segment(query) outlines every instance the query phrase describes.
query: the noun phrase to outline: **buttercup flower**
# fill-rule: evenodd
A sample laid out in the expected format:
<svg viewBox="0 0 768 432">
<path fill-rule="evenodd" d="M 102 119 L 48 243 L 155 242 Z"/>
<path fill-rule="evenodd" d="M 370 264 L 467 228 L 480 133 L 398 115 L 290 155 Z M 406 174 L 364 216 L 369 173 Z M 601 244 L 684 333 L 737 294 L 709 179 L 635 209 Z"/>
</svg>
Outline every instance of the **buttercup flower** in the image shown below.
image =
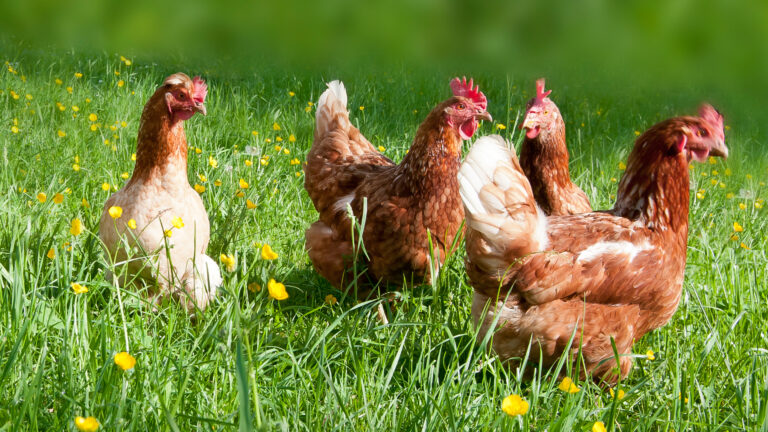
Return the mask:
<svg viewBox="0 0 768 432">
<path fill-rule="evenodd" d="M 262 259 L 267 260 L 273 260 L 277 258 L 278 258 L 278 254 L 273 251 L 269 244 L 264 244 L 264 245 L 261 249 L 261 255 Z"/>
<path fill-rule="evenodd" d="M 236 266 L 236 261 L 233 255 L 231 254 L 226 254 L 222 253 L 220 256 L 220 259 L 225 266 L 227 272 L 232 272 L 235 270 Z"/>
<path fill-rule="evenodd" d="M 132 217 L 127 223 L 127 225 L 129 228 L 133 230 L 137 228 L 137 226 L 136 222 Z"/>
<path fill-rule="evenodd" d="M 655 354 L 653 350 L 648 350 L 646 353 L 646 359 L 650 361 L 656 360 L 655 359 Z"/>
<path fill-rule="evenodd" d="M 48 258 L 52 260 L 55 258 L 56 254 L 55 250 L 54 248 L 50 248 L 47 253 L 46 255 L 47 257 Z"/>
<path fill-rule="evenodd" d="M 199 184 L 195 184 L 194 187 L 195 191 L 201 194 L 206 190 L 205 186 Z"/>
<path fill-rule="evenodd" d="M 71 221 L 70 232 L 73 236 L 77 236 L 81 234 L 83 230 L 81 220 L 78 218 L 76 218 Z"/>
<path fill-rule="evenodd" d="M 258 206 L 249 199 L 247 199 L 246 202 L 246 207 L 249 209 L 254 209 Z"/>
<path fill-rule="evenodd" d="M 74 419 L 75 427 L 80 431 L 85 432 L 94 432 L 98 430 L 99 424 L 95 417 L 90 416 L 86 418 L 79 416 Z"/>
<path fill-rule="evenodd" d="M 243 189 L 247 189 L 249 186 L 249 184 L 242 178 L 241 177 L 238 183 L 240 188 Z"/>
<path fill-rule="evenodd" d="M 277 282 L 273 279 L 270 279 L 268 283 L 268 289 L 270 297 L 274 299 L 279 301 L 287 299 L 289 296 L 287 292 L 284 284 Z"/>
<path fill-rule="evenodd" d="M 43 192 L 39 192 L 36 197 L 40 203 L 45 203 L 47 199 L 47 195 Z"/>
<path fill-rule="evenodd" d="M 514 417 L 519 415 L 523 415 L 527 413 L 529 408 L 529 403 L 521 398 L 519 395 L 513 394 L 503 399 L 502 404 L 502 410 L 510 416 Z"/>
<path fill-rule="evenodd" d="M 733 228 L 734 232 L 741 232 L 743 231 L 743 227 L 737 222 L 734 222 L 733 224 Z"/>
<path fill-rule="evenodd" d="M 328 294 L 325 298 L 325 303 L 330 305 L 332 306 L 336 304 L 337 304 L 338 300 L 337 299 L 334 295 L 330 294 Z"/>
<path fill-rule="evenodd" d="M 78 283 L 71 283 L 71 287 L 75 294 L 79 294 L 86 293 L 88 292 L 88 288 Z"/>
<path fill-rule="evenodd" d="M 598 421 L 594 423 L 592 428 L 592 432 L 607 432 L 607 430 L 603 422 L 602 421 Z"/>
<path fill-rule="evenodd" d="M 114 219 L 119 219 L 122 215 L 122 208 L 118 206 L 111 206 L 108 210 L 109 215 Z"/>
<path fill-rule="evenodd" d="M 249 285 L 248 283 L 247 289 L 252 292 L 260 292 L 261 290 L 261 285 L 257 283 L 250 283 Z"/>
<path fill-rule="evenodd" d="M 56 204 L 60 204 L 63 202 L 64 198 L 63 194 L 59 193 L 56 193 L 53 198 L 53 202 Z"/>
<path fill-rule="evenodd" d="M 580 391 L 580 388 L 573 383 L 572 379 L 568 377 L 565 377 L 561 382 L 558 387 L 558 389 L 567 393 L 576 393 Z"/>
<path fill-rule="evenodd" d="M 129 370 L 134 368 L 136 362 L 135 358 L 126 352 L 119 352 L 114 357 L 114 363 L 123 370 Z"/>
<path fill-rule="evenodd" d="M 184 227 L 184 223 L 181 217 L 177 216 L 176 216 L 172 218 L 171 222 L 174 227 L 178 229 L 180 229 Z"/>
<path fill-rule="evenodd" d="M 625 394 L 624 390 L 620 389 L 619 389 L 617 393 L 614 392 L 613 388 L 609 388 L 609 392 L 612 398 L 616 397 L 620 400 L 624 399 L 625 395 Z"/>
</svg>

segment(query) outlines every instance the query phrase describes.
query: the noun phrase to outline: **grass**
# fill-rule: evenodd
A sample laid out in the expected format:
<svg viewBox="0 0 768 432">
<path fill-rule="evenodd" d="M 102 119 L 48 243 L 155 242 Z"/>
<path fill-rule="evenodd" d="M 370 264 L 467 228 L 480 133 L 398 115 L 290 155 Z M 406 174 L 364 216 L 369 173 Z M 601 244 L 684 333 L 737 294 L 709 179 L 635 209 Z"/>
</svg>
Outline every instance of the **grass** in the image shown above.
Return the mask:
<svg viewBox="0 0 768 432">
<path fill-rule="evenodd" d="M 609 430 L 766 430 L 768 403 L 768 296 L 766 266 L 766 165 L 756 157 L 766 136 L 749 118 L 735 116 L 726 138 L 733 158 L 693 167 L 688 269 L 679 308 L 669 324 L 636 342 L 637 363 L 622 387 L 625 399 L 614 399 L 590 382 L 577 382 L 581 390 L 571 395 L 558 390 L 558 369 L 537 371 L 528 381 L 516 370 L 508 370 L 476 342 L 470 315 L 471 291 L 463 267 L 463 251 L 451 257 L 436 284 L 401 290 L 402 301 L 385 327 L 376 320 L 377 301 L 359 303 L 335 290 L 314 272 L 304 250 L 303 232 L 317 216 L 303 188 L 301 165 L 291 165 L 293 157 L 303 161 L 312 141 L 315 102 L 328 79 L 343 78 L 348 88 L 353 122 L 392 159 L 401 160 L 420 121 L 432 106 L 449 95 L 447 74 L 402 71 L 362 74 L 306 75 L 259 66 L 250 74 L 227 73 L 223 66 L 207 70 L 181 63 L 155 64 L 136 58 L 129 67 L 115 55 L 37 52 L 6 46 L 0 74 L 0 146 L 5 167 L 0 172 L 0 426 L 0 430 L 74 430 L 75 416 L 95 416 L 105 430 L 546 430 L 590 430 L 596 421 L 604 421 Z M 134 290 L 115 288 L 105 277 L 106 264 L 98 245 L 96 230 L 103 203 L 132 170 L 139 116 L 145 101 L 166 75 L 180 70 L 204 76 L 209 82 L 208 115 L 187 121 L 190 183 L 206 186 L 202 196 L 213 226 L 209 255 L 234 254 L 236 262 L 217 301 L 193 322 L 176 302 L 155 308 Z M 666 117 L 694 111 L 682 101 L 702 98 L 691 89 L 677 95 L 638 92 L 613 98 L 572 78 L 549 84 L 567 122 L 574 177 L 598 209 L 609 207 L 635 133 Z M 519 76 L 476 76 L 491 102 L 489 109 L 498 123 L 482 125 L 479 135 L 500 132 L 511 138 L 534 83 Z M 531 404 L 528 414 L 512 418 L 501 412 L 501 401 L 510 394 L 519 394 Z M 269 277 L 285 283 L 291 297 L 279 303 L 250 283 L 265 286 Z M 120 351 L 128 351 L 138 360 L 134 369 L 122 372 L 112 359 Z M 280 256 L 271 262 L 260 259 L 259 245 L 269 244 Z M 70 222 L 79 217 L 86 230 L 77 237 L 69 233 Z M 87 285 L 88 293 L 74 294 L 71 282 Z M 251 185 L 237 198 L 240 178 Z M 325 303 L 328 293 L 339 299 L 338 305 Z M 646 350 L 654 350 L 655 361 L 645 359 Z M 258 206 L 248 210 L 246 198 Z M 734 221 L 744 228 L 734 233 Z"/>
</svg>

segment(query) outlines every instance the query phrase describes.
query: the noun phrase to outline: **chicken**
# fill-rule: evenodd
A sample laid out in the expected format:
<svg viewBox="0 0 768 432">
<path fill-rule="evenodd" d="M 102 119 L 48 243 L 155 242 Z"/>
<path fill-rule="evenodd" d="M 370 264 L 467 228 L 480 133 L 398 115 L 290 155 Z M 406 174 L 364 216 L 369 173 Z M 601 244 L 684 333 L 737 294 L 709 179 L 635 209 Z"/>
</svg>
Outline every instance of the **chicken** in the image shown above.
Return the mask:
<svg viewBox="0 0 768 432">
<path fill-rule="evenodd" d="M 339 81 L 331 82 L 320 98 L 317 107 L 314 141 L 307 159 L 305 187 L 319 214 L 319 219 L 306 232 L 306 247 L 315 269 L 337 288 L 346 289 L 354 286 L 359 297 L 365 298 L 380 279 L 399 286 L 405 281 L 428 282 L 432 276 L 429 271 L 442 263 L 454 244 L 464 218 L 463 210 L 458 191 L 458 174 L 463 140 L 469 139 L 478 127 L 478 120 L 492 120 L 486 109 L 486 98 L 473 83 L 456 78 L 450 83 L 454 96 L 436 106 L 419 127 L 408 153 L 399 166 L 383 155 L 350 123 L 345 86 Z M 358 249 L 357 232 L 352 236 L 352 223 L 347 212 L 348 206 L 364 227 L 362 234 L 365 252 Z M 358 281 L 354 280 L 355 269 L 366 277 Z"/>
<path fill-rule="evenodd" d="M 208 86 L 198 76 L 194 80 L 182 73 L 170 75 L 150 98 L 143 110 L 137 141 L 136 162 L 132 176 L 126 185 L 106 201 L 99 226 L 99 234 L 109 260 L 122 285 L 135 280 L 147 285 L 158 300 L 167 295 L 176 296 L 191 313 L 196 307 L 203 311 L 214 296 L 223 279 L 217 264 L 205 254 L 210 234 L 209 220 L 199 194 L 190 186 L 187 176 L 187 145 L 183 123 L 198 112 L 207 115 L 204 104 Z M 122 214 L 114 209 L 110 212 L 113 207 L 122 209 Z"/>
<path fill-rule="evenodd" d="M 472 313 L 482 339 L 489 329 L 495 328 L 491 346 L 503 361 L 523 357 L 532 341 L 532 360 L 551 366 L 566 350 L 573 357 L 581 348 L 586 371 L 610 384 L 620 377 L 611 372 L 616 365 L 610 339 L 615 340 L 620 358 L 621 377 L 626 377 L 633 361 L 629 356 L 633 342 L 669 321 L 677 307 L 681 294 L 686 258 L 689 203 L 689 161 L 706 161 L 708 156 L 727 157 L 722 118 L 710 105 L 701 107 L 700 117 L 677 117 L 657 123 L 637 139 L 618 189 L 616 204 L 612 210 L 580 214 L 548 217 L 537 207 L 532 190 L 513 151 L 497 136 L 481 138 L 474 144 L 460 170 L 460 190 L 467 218 L 466 241 L 467 252 L 466 269 L 474 290 Z"/>
<path fill-rule="evenodd" d="M 521 128 L 527 130 L 520 152 L 520 164 L 531 185 L 536 202 L 547 215 L 565 215 L 583 213 L 592 211 L 589 201 L 585 193 L 571 181 L 569 167 L 569 156 L 565 138 L 565 124 L 558 108 L 549 97 L 551 90 L 544 92 L 545 82 L 543 78 L 536 81 L 537 95 L 528 102 L 527 109 Z"/>
</svg>

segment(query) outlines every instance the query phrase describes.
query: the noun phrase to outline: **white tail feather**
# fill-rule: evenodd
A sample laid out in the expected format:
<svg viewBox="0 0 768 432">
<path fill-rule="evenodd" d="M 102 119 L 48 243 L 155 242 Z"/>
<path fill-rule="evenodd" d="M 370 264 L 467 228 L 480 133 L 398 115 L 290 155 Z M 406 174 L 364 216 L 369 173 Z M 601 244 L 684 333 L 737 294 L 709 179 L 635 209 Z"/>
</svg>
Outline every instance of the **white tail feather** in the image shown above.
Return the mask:
<svg viewBox="0 0 768 432">
<path fill-rule="evenodd" d="M 200 309 L 204 309 L 207 305 L 217 294 L 218 287 L 222 284 L 223 280 L 218 264 L 211 258 L 204 254 L 198 254 L 195 258 L 195 266 L 194 293 L 190 293 L 195 303 Z"/>
<path fill-rule="evenodd" d="M 331 82 L 327 83 L 328 88 L 320 97 L 317 105 L 316 118 L 316 133 L 321 136 L 325 135 L 330 127 L 333 119 L 335 118 L 337 113 L 342 113 L 348 124 L 347 97 L 346 90 L 344 84 L 339 79 Z"/>
</svg>

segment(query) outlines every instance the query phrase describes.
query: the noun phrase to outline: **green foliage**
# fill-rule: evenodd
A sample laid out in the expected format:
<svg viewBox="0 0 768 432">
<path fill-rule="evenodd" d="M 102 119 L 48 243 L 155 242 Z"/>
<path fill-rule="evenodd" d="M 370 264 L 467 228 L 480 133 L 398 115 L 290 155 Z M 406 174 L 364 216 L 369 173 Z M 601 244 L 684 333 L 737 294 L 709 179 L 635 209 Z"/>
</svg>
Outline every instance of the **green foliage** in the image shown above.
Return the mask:
<svg viewBox="0 0 768 432">
<path fill-rule="evenodd" d="M 577 382 L 581 390 L 570 395 L 558 390 L 558 370 L 535 370 L 529 380 L 518 370 L 508 370 L 476 342 L 470 314 L 471 293 L 460 252 L 450 258 L 434 285 L 404 289 L 390 311 L 390 325 L 380 326 L 375 313 L 380 300 L 359 303 L 332 288 L 314 272 L 304 250 L 302 235 L 317 215 L 303 189 L 301 166 L 312 140 L 315 103 L 327 79 L 343 78 L 349 92 L 352 121 L 391 158 L 401 160 L 420 121 L 432 106 L 449 95 L 449 75 L 403 69 L 372 74 L 307 75 L 259 66 L 246 75 L 216 65 L 199 69 L 179 61 L 154 64 L 136 57 L 129 66 L 115 55 L 49 54 L 12 46 L 3 53 L 7 62 L 0 71 L 0 149 L 5 167 L 0 172 L 0 408 L 1 430 L 73 430 L 75 416 L 95 416 L 105 430 L 499 430 L 588 430 L 600 419 L 611 430 L 752 430 L 765 427 L 768 402 L 766 250 L 766 165 L 756 157 L 765 138 L 756 120 L 725 111 L 732 159 L 693 166 L 687 277 L 679 309 L 668 325 L 635 343 L 636 365 L 622 388 L 627 396 L 618 402 L 591 383 Z M 177 303 L 150 304 L 142 292 L 112 286 L 97 239 L 97 225 L 106 196 L 127 182 L 120 174 L 130 172 L 142 105 L 166 75 L 181 70 L 209 80 L 208 117 L 197 116 L 187 122 L 190 183 L 206 187 L 201 195 L 211 218 L 212 237 L 208 255 L 234 254 L 237 268 L 227 273 L 220 297 L 193 321 Z M 637 90 L 613 96 L 602 86 L 587 86 L 576 75 L 547 82 L 566 120 L 574 175 L 597 208 L 609 208 L 635 133 L 670 115 L 695 112 L 696 102 L 709 96 L 690 90 L 675 94 Z M 515 141 L 522 108 L 533 89 L 533 81 L 515 76 L 485 74 L 475 77 L 490 99 L 489 110 L 498 123 L 483 125 L 478 134 L 501 133 Z M 510 418 L 501 411 L 501 400 L 513 392 L 531 403 L 527 415 Z M 286 284 L 290 298 L 279 303 L 268 296 L 266 286 L 270 277 Z M 137 359 L 136 367 L 126 372 L 114 365 L 114 354 L 128 350 Z M 259 247 L 269 243 L 279 257 L 272 261 L 261 260 Z M 68 231 L 73 218 L 82 219 L 84 232 L 76 237 Z M 75 294 L 70 284 L 87 285 L 88 293 Z M 335 306 L 324 303 L 328 293 L 340 300 Z M 237 198 L 241 177 L 250 185 Z M 644 359 L 648 349 L 655 351 L 655 361 Z M 41 191 L 48 196 L 43 204 L 36 197 Z"/>
</svg>

